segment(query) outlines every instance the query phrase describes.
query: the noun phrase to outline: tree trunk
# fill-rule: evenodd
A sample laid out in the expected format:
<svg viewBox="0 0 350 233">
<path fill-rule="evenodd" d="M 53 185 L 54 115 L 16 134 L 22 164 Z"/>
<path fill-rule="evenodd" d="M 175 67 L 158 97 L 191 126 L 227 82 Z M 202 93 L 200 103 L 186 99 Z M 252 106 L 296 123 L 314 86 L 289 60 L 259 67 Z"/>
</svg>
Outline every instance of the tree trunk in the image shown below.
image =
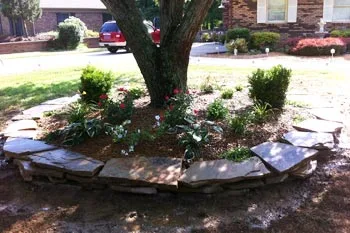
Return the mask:
<svg viewBox="0 0 350 233">
<path fill-rule="evenodd" d="M 25 37 L 28 37 L 28 31 L 26 23 L 23 19 L 22 17 L 21 21 L 22 19 L 22 23 L 24 30 Z"/>
<path fill-rule="evenodd" d="M 135 0 L 101 0 L 112 13 L 123 33 L 127 41 L 128 45 L 131 49 L 143 76 L 151 98 L 151 105 L 158 107 L 164 105 L 164 97 L 172 95 L 175 88 L 181 89 L 185 91 L 187 88 L 187 74 L 189 62 L 189 57 L 193 41 L 209 9 L 214 0 L 192 0 L 184 11 L 184 6 L 185 0 L 160 0 L 160 17 L 161 43 L 159 47 L 154 44 L 143 23 L 143 19 L 139 10 L 137 9 Z"/>
</svg>

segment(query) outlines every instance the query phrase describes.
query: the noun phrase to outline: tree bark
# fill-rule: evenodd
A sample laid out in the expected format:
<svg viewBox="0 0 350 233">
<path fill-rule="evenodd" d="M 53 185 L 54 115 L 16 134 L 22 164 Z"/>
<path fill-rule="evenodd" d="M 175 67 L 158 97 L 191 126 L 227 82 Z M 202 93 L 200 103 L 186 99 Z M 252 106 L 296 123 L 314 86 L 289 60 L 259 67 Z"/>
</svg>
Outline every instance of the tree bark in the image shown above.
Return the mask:
<svg viewBox="0 0 350 233">
<path fill-rule="evenodd" d="M 208 11 L 214 0 L 192 0 L 185 11 L 184 6 L 185 0 L 160 0 L 160 5 L 161 43 L 159 47 L 154 44 L 143 23 L 141 12 L 137 9 L 135 0 L 101 0 L 112 13 L 123 33 L 127 41 L 128 45 L 131 49 L 143 76 L 151 98 L 151 105 L 158 107 L 164 105 L 164 97 L 172 94 L 174 88 L 178 88 L 183 90 L 187 90 L 187 74 L 189 62 L 189 57 L 193 41 Z"/>
</svg>

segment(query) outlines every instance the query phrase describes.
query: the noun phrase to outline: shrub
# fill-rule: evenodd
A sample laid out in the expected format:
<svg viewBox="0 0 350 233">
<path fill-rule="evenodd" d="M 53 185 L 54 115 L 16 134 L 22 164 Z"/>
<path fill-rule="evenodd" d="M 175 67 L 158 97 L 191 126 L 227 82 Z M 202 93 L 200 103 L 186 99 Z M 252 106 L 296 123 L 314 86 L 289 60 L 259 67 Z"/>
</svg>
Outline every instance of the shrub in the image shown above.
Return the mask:
<svg viewBox="0 0 350 233">
<path fill-rule="evenodd" d="M 243 91 L 244 88 L 243 85 L 240 84 L 235 86 L 235 90 L 239 92 Z"/>
<path fill-rule="evenodd" d="M 86 36 L 87 28 L 84 22 L 79 19 L 79 18 L 72 16 L 71 16 L 63 21 L 65 22 L 63 23 L 68 24 L 72 24 L 76 25 L 79 31 L 80 36 L 81 40 Z"/>
<path fill-rule="evenodd" d="M 184 131 L 184 133 L 181 137 L 179 141 L 181 145 L 185 146 L 186 149 L 185 154 L 185 158 L 186 160 L 190 160 L 200 155 L 200 150 L 203 145 L 209 142 L 209 136 L 208 131 L 206 128 L 202 127 L 198 124 L 194 124 L 194 125 L 182 127 Z"/>
<path fill-rule="evenodd" d="M 58 35 L 58 39 L 60 44 L 62 45 L 63 49 L 66 49 L 71 50 L 76 49 L 79 44 L 81 40 L 80 30 L 79 30 L 78 26 L 72 23 L 60 23 L 58 27 L 59 34 Z"/>
<path fill-rule="evenodd" d="M 221 154 L 220 157 L 225 159 L 234 161 L 235 162 L 240 162 L 252 157 L 253 157 L 253 155 L 249 148 L 245 147 L 236 147 L 238 148 L 231 149 Z"/>
<path fill-rule="evenodd" d="M 83 71 L 81 77 L 80 76 L 81 81 L 81 85 L 80 90 L 82 100 L 88 103 L 91 102 L 98 102 L 101 95 L 109 92 L 112 86 L 113 81 L 112 74 L 111 72 L 104 72 L 92 66 L 88 65 Z"/>
<path fill-rule="evenodd" d="M 224 34 L 220 34 L 219 37 L 219 42 L 223 44 L 225 44 L 226 39 L 226 35 Z"/>
<path fill-rule="evenodd" d="M 167 105 L 168 105 L 168 109 L 165 113 L 165 117 L 164 122 L 165 126 L 168 127 L 172 128 L 178 125 L 182 125 L 187 123 L 185 119 L 189 116 L 189 111 L 193 101 L 193 97 L 189 94 L 182 92 L 178 89 L 174 89 L 174 96 L 170 98 L 171 97 L 166 97 Z"/>
<path fill-rule="evenodd" d="M 48 32 L 40 33 L 35 36 L 36 39 L 41 40 L 53 40 L 58 38 L 58 31 L 50 31 Z"/>
<path fill-rule="evenodd" d="M 211 35 L 208 33 L 203 33 L 201 36 L 201 41 L 204 42 L 211 42 L 212 40 Z"/>
<path fill-rule="evenodd" d="M 237 135 L 243 135 L 246 131 L 246 126 L 248 123 L 248 118 L 245 116 L 236 116 L 232 118 L 231 118 L 228 123 L 229 127 L 234 134 Z"/>
<path fill-rule="evenodd" d="M 223 101 L 219 99 L 216 99 L 213 103 L 209 104 L 207 111 L 207 115 L 208 119 L 213 120 L 221 119 L 225 118 L 228 113 L 228 110 L 224 105 Z"/>
<path fill-rule="evenodd" d="M 71 123 L 76 123 L 83 122 L 91 111 L 91 107 L 87 104 L 83 102 L 79 102 L 71 104 L 68 111 L 68 121 L 71 125 Z"/>
<path fill-rule="evenodd" d="M 243 53 L 247 53 L 248 51 L 248 45 L 245 39 L 237 39 L 235 40 L 231 40 L 228 44 L 227 42 L 226 47 L 230 53 L 234 53 L 234 49 L 237 49 L 238 52 Z"/>
<path fill-rule="evenodd" d="M 350 37 L 350 29 L 346 29 L 348 30 L 334 30 L 330 33 L 331 37 L 343 37 L 347 38 Z"/>
<path fill-rule="evenodd" d="M 234 91 L 231 89 L 227 89 L 221 92 L 221 98 L 224 99 L 231 99 L 233 97 Z"/>
<path fill-rule="evenodd" d="M 87 30 L 85 34 L 86 37 L 99 37 L 99 32 L 98 32 L 91 30 Z"/>
<path fill-rule="evenodd" d="M 270 109 L 270 105 L 268 103 L 264 103 L 256 102 L 254 106 L 253 105 L 252 117 L 252 121 L 256 123 L 263 123 L 269 116 L 272 111 L 272 109 Z"/>
<path fill-rule="evenodd" d="M 234 28 L 236 29 L 231 29 L 227 31 L 226 36 L 226 41 L 228 42 L 232 40 L 241 39 L 245 39 L 246 41 L 250 41 L 250 37 L 251 37 L 249 29 L 245 28 Z"/>
<path fill-rule="evenodd" d="M 132 87 L 134 88 L 130 88 L 129 91 L 129 95 L 134 99 L 138 99 L 145 95 L 145 90 L 139 87 Z"/>
<path fill-rule="evenodd" d="M 214 85 L 211 80 L 211 77 L 209 76 L 207 76 L 200 86 L 200 88 L 201 92 L 208 93 L 206 94 L 213 93 L 214 89 Z"/>
<path fill-rule="evenodd" d="M 339 38 L 309 38 L 305 39 L 299 38 L 293 38 L 288 40 L 285 44 L 285 48 L 287 53 L 295 55 L 310 56 L 331 55 L 330 50 L 335 48 L 335 55 L 337 55 L 345 53 L 347 45 L 346 40 Z"/>
<path fill-rule="evenodd" d="M 249 96 L 256 102 L 267 103 L 273 108 L 280 108 L 284 106 L 286 98 L 286 94 L 290 81 L 291 74 L 291 70 L 285 68 L 280 65 L 274 67 L 267 71 L 259 69 L 252 74 L 252 75 L 248 77 L 249 85 L 250 83 Z"/>
<path fill-rule="evenodd" d="M 255 32 L 257 33 L 253 33 L 251 37 L 251 43 L 253 48 L 259 49 L 263 49 L 268 47 L 270 50 L 271 51 L 275 49 L 280 40 L 280 34 L 272 32 Z"/>
</svg>

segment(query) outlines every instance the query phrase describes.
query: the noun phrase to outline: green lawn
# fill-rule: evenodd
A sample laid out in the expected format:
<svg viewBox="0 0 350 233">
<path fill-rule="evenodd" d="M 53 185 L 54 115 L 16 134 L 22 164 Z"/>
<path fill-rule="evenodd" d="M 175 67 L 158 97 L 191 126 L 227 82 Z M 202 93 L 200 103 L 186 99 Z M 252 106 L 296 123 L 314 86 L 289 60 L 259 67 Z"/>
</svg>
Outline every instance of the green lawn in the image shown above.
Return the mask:
<svg viewBox="0 0 350 233">
<path fill-rule="evenodd" d="M 42 71 L 37 71 L 25 74 L 15 75 L 0 76 L 0 125 L 16 112 L 39 104 L 47 100 L 65 96 L 69 96 L 78 93 L 80 77 L 82 67 Z M 255 68 L 246 67 L 240 68 L 235 68 L 224 66 L 215 66 L 191 65 L 189 68 L 189 78 L 188 83 L 191 88 L 198 88 L 206 77 L 210 76 L 212 81 L 219 87 L 230 86 L 234 86 L 238 84 L 247 85 L 247 77 Z M 344 82 L 347 83 L 345 73 L 340 73 L 334 70 L 327 71 L 309 71 L 297 70 L 293 72 L 293 77 L 291 85 L 291 90 L 299 89 L 301 85 L 309 83 L 329 88 L 336 89 L 339 87 L 344 87 Z M 125 85 L 129 86 L 136 85 L 144 85 L 142 76 L 137 67 L 131 69 L 126 73 L 115 72 L 115 85 L 120 86 Z"/>
</svg>

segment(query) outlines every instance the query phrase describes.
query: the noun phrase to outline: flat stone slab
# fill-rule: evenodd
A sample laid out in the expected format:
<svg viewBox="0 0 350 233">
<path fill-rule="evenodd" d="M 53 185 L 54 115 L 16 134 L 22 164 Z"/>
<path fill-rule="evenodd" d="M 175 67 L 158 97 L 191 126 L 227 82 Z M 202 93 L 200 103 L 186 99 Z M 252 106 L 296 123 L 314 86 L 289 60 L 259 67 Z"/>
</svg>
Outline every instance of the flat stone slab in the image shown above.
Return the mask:
<svg viewBox="0 0 350 233">
<path fill-rule="evenodd" d="M 160 157 L 136 157 L 134 158 L 115 158 L 108 161 L 102 170 L 98 175 L 99 179 L 105 180 L 109 182 L 121 183 L 125 182 L 130 183 L 136 183 L 152 185 L 159 186 L 163 186 L 175 188 L 177 187 L 177 181 L 180 176 L 182 163 L 181 159 L 174 158 Z"/>
<path fill-rule="evenodd" d="M 24 111 L 23 112 L 24 115 L 28 115 L 31 116 L 32 119 L 38 119 L 42 118 L 45 112 L 48 112 L 60 109 L 61 109 L 66 105 L 39 105 L 34 107 L 33 107 Z"/>
<path fill-rule="evenodd" d="M 334 122 L 343 123 L 344 117 L 340 112 L 339 110 L 331 108 L 315 108 L 317 109 L 312 109 L 310 110 L 311 114 L 312 114 L 319 119 L 323 120 L 332 121 Z"/>
<path fill-rule="evenodd" d="M 210 161 L 196 162 L 189 167 L 183 174 L 178 181 L 191 187 L 199 187 L 203 185 L 213 184 L 220 183 L 222 184 L 227 183 L 232 183 L 240 181 L 247 179 L 253 179 L 260 178 L 271 173 L 270 172 L 260 159 L 256 157 L 251 158 L 239 163 L 236 163 L 225 159 L 219 160 Z"/>
<path fill-rule="evenodd" d="M 14 160 L 14 164 L 16 164 L 19 168 L 20 173 L 22 177 L 25 181 L 32 181 L 34 175 L 35 176 L 45 176 L 50 177 L 61 178 L 61 180 L 64 176 L 64 174 L 65 173 L 54 170 L 38 168 L 39 167 L 34 167 L 30 161 L 18 160 Z"/>
<path fill-rule="evenodd" d="M 6 157 L 18 159 L 19 158 L 26 158 L 28 155 L 39 152 L 53 150 L 58 148 L 52 145 L 49 145 L 42 141 L 38 141 L 24 138 L 8 138 L 5 144 L 3 149 Z"/>
<path fill-rule="evenodd" d="M 4 132 L 6 133 L 4 134 L 8 133 L 25 130 L 34 130 L 38 129 L 38 125 L 37 125 L 36 121 L 32 120 L 18 120 L 20 121 L 11 122 L 7 127 Z"/>
<path fill-rule="evenodd" d="M 103 167 L 104 163 L 100 161 L 87 157 L 78 153 L 73 152 L 63 149 L 57 149 L 59 150 L 46 151 L 48 152 L 35 153 L 29 157 L 35 166 L 43 168 L 52 169 L 65 172 L 71 174 L 80 176 L 91 177 L 93 176 Z"/>
<path fill-rule="evenodd" d="M 68 105 L 79 100 L 80 98 L 80 97 L 77 93 L 76 95 L 69 97 L 63 97 L 51 100 L 46 101 L 41 104 L 42 105 Z"/>
<path fill-rule="evenodd" d="M 299 168 L 295 169 L 297 170 L 292 171 L 290 175 L 294 176 L 295 177 L 302 178 L 306 178 L 312 175 L 315 170 L 316 170 L 317 166 L 317 161 L 315 160 L 311 161 L 309 161 L 304 165 Z"/>
<path fill-rule="evenodd" d="M 335 122 L 328 121 L 315 119 L 308 119 L 296 125 L 293 125 L 293 127 L 297 130 L 302 131 L 313 132 L 317 132 L 332 133 L 339 132 L 343 127 L 343 125 L 339 123 Z"/>
<path fill-rule="evenodd" d="M 31 120 L 33 119 L 31 115 L 29 115 L 19 114 L 15 116 L 10 120 L 14 121 L 27 120 Z"/>
<path fill-rule="evenodd" d="M 292 170 L 297 167 L 301 164 L 313 158 L 317 155 L 318 151 L 313 149 L 303 148 L 281 143 L 266 142 L 254 147 L 250 150 L 259 157 L 267 164 L 276 171 L 280 173 L 285 172 Z"/>
<path fill-rule="evenodd" d="M 5 138 L 6 137 L 17 138 L 36 139 L 37 139 L 39 134 L 41 134 L 41 131 L 35 130 L 24 130 L 20 131 L 17 131 L 4 133 Z"/>
<path fill-rule="evenodd" d="M 283 138 L 290 143 L 295 146 L 316 149 L 330 149 L 334 148 L 334 140 L 333 135 L 329 133 L 325 133 L 307 132 L 292 131 L 287 133 L 288 134 L 284 134 Z"/>
</svg>

